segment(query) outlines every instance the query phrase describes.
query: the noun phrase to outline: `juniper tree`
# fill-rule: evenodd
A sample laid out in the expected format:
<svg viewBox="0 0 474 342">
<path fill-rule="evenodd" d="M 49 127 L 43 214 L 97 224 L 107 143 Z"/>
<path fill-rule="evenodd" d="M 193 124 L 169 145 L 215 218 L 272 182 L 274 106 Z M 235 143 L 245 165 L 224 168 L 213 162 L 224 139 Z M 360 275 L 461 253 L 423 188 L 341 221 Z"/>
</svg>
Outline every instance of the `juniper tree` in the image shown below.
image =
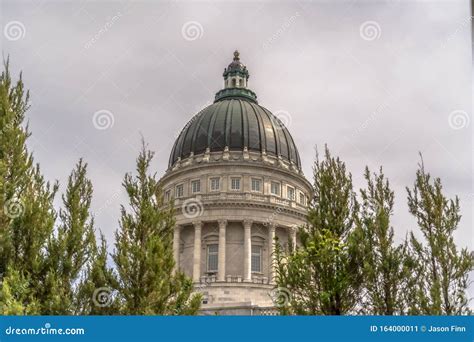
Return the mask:
<svg viewBox="0 0 474 342">
<path fill-rule="evenodd" d="M 90 246 L 94 239 L 92 220 L 89 213 L 90 202 L 92 194 L 92 185 L 86 177 L 86 167 L 81 161 L 70 176 L 66 193 L 63 197 L 64 208 L 59 213 L 59 219 L 53 203 L 58 187 L 57 183 L 51 184 L 43 178 L 38 164 L 34 164 L 32 155 L 27 148 L 26 143 L 30 134 L 28 126 L 24 124 L 25 114 L 29 107 L 28 103 L 29 95 L 25 90 L 21 75 L 16 83 L 12 83 L 7 60 L 4 70 L 0 76 L 0 263 L 0 306 L 4 312 L 15 314 L 69 314 L 74 312 L 75 283 L 90 255 Z"/>
<path fill-rule="evenodd" d="M 360 215 L 357 220 L 357 239 L 359 247 L 358 251 L 362 265 L 365 295 L 361 305 L 361 312 L 377 315 L 388 315 L 401 314 L 405 312 L 404 294 L 407 284 L 406 280 L 411 273 L 406 258 L 406 244 L 394 245 L 394 229 L 390 224 L 390 220 L 393 213 L 395 195 L 387 179 L 384 175 L 381 167 L 378 173 L 371 174 L 367 167 L 364 175 L 367 182 L 367 188 L 360 191 L 361 201 Z"/>
<path fill-rule="evenodd" d="M 126 173 L 123 184 L 129 199 L 128 209 L 122 205 L 121 210 L 120 227 L 115 236 L 115 250 L 112 257 L 116 265 L 118 277 L 118 299 L 121 303 L 121 314 L 196 314 L 200 304 L 200 296 L 192 294 L 192 281 L 179 272 L 173 273 L 175 264 L 173 257 L 172 243 L 173 229 L 175 222 L 173 208 L 165 208 L 155 174 L 149 175 L 149 169 L 153 156 L 153 152 L 147 151 L 143 142 L 142 149 L 137 159 L 136 176 Z"/>
<path fill-rule="evenodd" d="M 36 298 L 34 289 L 31 288 L 30 284 L 31 282 L 29 277 L 12 268 L 8 267 L 6 274 L 0 283 L 0 315 L 37 315 L 41 313 L 41 307 Z"/>
<path fill-rule="evenodd" d="M 416 173 L 416 179 L 412 190 L 407 187 L 409 211 L 416 219 L 423 238 L 420 242 L 412 232 L 410 236 L 410 244 L 413 255 L 416 261 L 415 280 L 411 293 L 410 314 L 444 315 L 457 315 L 469 312 L 467 289 L 469 285 L 468 273 L 473 270 L 473 255 L 465 248 L 459 250 L 454 241 L 453 235 L 461 219 L 459 198 L 450 199 L 445 196 L 440 178 L 432 178 L 425 170 L 422 158 Z"/>
<path fill-rule="evenodd" d="M 118 287 L 113 270 L 107 263 L 108 257 L 107 246 L 105 238 L 101 233 L 100 246 L 97 246 L 94 239 L 92 250 L 91 261 L 88 263 L 87 268 L 78 286 L 76 301 L 76 313 L 82 315 L 106 315 L 117 314 L 120 310 L 119 304 L 116 298 L 116 293 L 113 289 Z"/>
<path fill-rule="evenodd" d="M 314 183 L 313 188 L 314 193 L 308 212 L 308 224 L 299 230 L 301 246 L 293 252 L 284 253 L 280 248 L 276 248 L 277 286 L 286 289 L 289 293 L 290 300 L 279 308 L 283 314 L 312 314 L 339 315 L 351 313 L 354 309 L 358 301 L 360 290 L 360 270 L 355 251 L 354 228 L 358 206 L 353 188 L 351 174 L 347 171 L 344 163 L 338 158 L 333 158 L 326 146 L 324 160 L 320 161 L 317 155 L 313 170 Z"/>
<path fill-rule="evenodd" d="M 41 304 L 40 292 L 44 287 L 47 278 L 46 249 L 48 240 L 53 231 L 56 215 L 53 205 L 54 196 L 57 190 L 57 184 L 51 184 L 45 181 L 38 166 L 33 164 L 33 158 L 26 145 L 27 139 L 30 135 L 28 126 L 24 124 L 25 114 L 28 109 L 29 94 L 25 90 L 21 75 L 16 84 L 11 80 L 8 61 L 4 65 L 4 70 L 0 76 L 0 231 L 0 277 L 4 279 L 4 286 L 14 287 L 13 283 L 20 282 L 28 295 L 24 297 L 21 293 L 9 292 L 14 297 L 10 303 L 16 302 L 16 307 L 21 304 L 25 309 L 25 313 L 33 301 Z"/>
<path fill-rule="evenodd" d="M 49 280 L 52 288 L 45 287 L 45 313 L 52 314 L 71 314 L 76 311 L 75 304 L 77 283 L 91 259 L 95 243 L 94 224 L 90 209 L 93 191 L 92 183 L 87 177 L 87 165 L 81 159 L 69 176 L 66 191 L 62 198 L 63 206 L 59 212 L 59 220 L 56 234 L 50 238 L 48 245 L 48 259 Z"/>
</svg>

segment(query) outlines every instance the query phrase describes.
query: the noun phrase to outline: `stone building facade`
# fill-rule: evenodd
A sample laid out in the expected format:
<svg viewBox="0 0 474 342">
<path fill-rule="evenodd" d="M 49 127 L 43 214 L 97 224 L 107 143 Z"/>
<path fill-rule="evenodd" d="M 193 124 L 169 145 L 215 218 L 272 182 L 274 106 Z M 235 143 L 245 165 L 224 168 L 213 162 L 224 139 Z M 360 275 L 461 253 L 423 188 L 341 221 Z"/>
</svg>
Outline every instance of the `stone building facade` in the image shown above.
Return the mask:
<svg viewBox="0 0 474 342">
<path fill-rule="evenodd" d="M 178 268 L 193 279 L 196 290 L 203 293 L 202 314 L 269 314 L 274 306 L 272 291 L 275 287 L 274 280 L 273 253 L 276 240 L 283 246 L 297 242 L 296 227 L 305 223 L 307 203 L 311 193 L 311 185 L 302 174 L 299 154 L 290 133 L 281 121 L 265 108 L 259 105 L 255 93 L 248 88 L 249 73 L 236 51 L 232 62 L 224 71 L 224 88 L 216 94 L 214 103 L 196 114 L 184 128 L 177 139 L 171 152 L 168 170 L 160 181 L 167 202 L 173 200 L 176 210 L 176 225 L 174 235 L 174 255 Z"/>
</svg>

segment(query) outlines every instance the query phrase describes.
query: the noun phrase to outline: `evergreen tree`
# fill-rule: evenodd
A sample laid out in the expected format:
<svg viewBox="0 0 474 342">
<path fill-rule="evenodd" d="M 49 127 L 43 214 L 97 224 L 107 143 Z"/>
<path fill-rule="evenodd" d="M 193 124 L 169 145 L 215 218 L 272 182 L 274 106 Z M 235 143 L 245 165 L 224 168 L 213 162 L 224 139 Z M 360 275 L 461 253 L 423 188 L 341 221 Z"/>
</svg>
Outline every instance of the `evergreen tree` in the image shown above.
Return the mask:
<svg viewBox="0 0 474 342">
<path fill-rule="evenodd" d="M 469 299 L 466 291 L 469 285 L 468 273 L 474 269 L 473 256 L 465 247 L 459 251 L 454 241 L 453 235 L 461 219 L 459 200 L 457 196 L 453 199 L 449 199 L 444 195 L 441 181 L 438 177 L 432 180 L 430 174 L 425 171 L 422 159 L 416 174 L 416 179 L 412 190 L 407 187 L 409 211 L 416 219 L 425 241 L 419 241 L 412 232 L 410 238 L 410 243 L 416 266 L 414 286 L 410 294 L 410 314 L 442 315 L 457 315 L 469 312 L 468 304 Z"/>
<path fill-rule="evenodd" d="M 113 289 L 118 287 L 114 272 L 107 264 L 107 258 L 108 254 L 106 241 L 103 235 L 101 235 L 101 245 L 98 247 L 94 241 L 91 260 L 88 265 L 86 272 L 78 287 L 76 302 L 77 314 L 84 315 L 108 315 L 117 314 L 120 310 L 119 304 L 116 299 L 116 294 Z"/>
<path fill-rule="evenodd" d="M 41 173 L 38 165 L 33 166 L 33 157 L 27 150 L 26 141 L 30 134 L 27 127 L 22 126 L 28 106 L 29 94 L 25 92 L 22 77 L 15 83 L 11 81 L 8 60 L 0 77 L 0 226 L 0 277 L 3 281 L 3 290 L 13 289 L 19 281 L 27 296 L 20 295 L 16 298 L 18 305 L 22 304 L 26 313 L 32 304 L 36 309 L 38 303 L 42 303 L 41 292 L 45 285 L 48 277 L 48 272 L 46 258 L 46 249 L 48 241 L 53 231 L 56 215 L 53 206 L 54 197 L 57 190 L 57 184 L 52 185 L 45 181 Z M 23 304 L 19 298 L 25 299 Z"/>
<path fill-rule="evenodd" d="M 54 208 L 53 203 L 58 187 L 57 183 L 51 184 L 45 181 L 40 171 L 39 165 L 34 165 L 32 154 L 27 150 L 26 142 L 30 134 L 24 123 L 25 114 L 28 109 L 28 96 L 21 77 L 14 85 L 11 78 L 7 61 L 4 70 L 0 77 L 0 257 L 0 306 L 5 314 L 70 314 L 74 312 L 75 284 L 89 257 L 91 246 L 94 242 L 93 223 L 90 217 L 89 210 L 92 193 L 92 185 L 86 177 L 86 167 L 81 160 L 70 177 L 66 193 L 63 197 L 64 209 L 60 211 L 56 234 L 55 227 L 58 216 Z"/>
<path fill-rule="evenodd" d="M 361 278 L 360 270 L 355 251 L 356 247 L 354 238 L 355 218 L 357 214 L 358 206 L 352 184 L 351 174 L 346 171 L 345 164 L 338 158 L 333 158 L 326 146 L 324 160 L 320 161 L 317 155 L 314 167 L 314 192 L 308 214 L 308 226 L 299 229 L 301 247 L 286 254 L 277 246 L 276 252 L 277 278 L 278 287 L 284 289 L 289 292 L 290 300 L 280 307 L 281 313 L 339 315 L 352 313 L 359 299 Z"/>
<path fill-rule="evenodd" d="M 9 268 L 6 274 L 7 274 L 0 283 L 0 315 L 37 315 L 41 313 L 41 308 L 35 297 L 34 292 L 30 285 L 30 280 L 18 271 Z"/>
<path fill-rule="evenodd" d="M 357 221 L 357 237 L 359 247 L 358 251 L 363 268 L 364 287 L 366 292 L 362 304 L 361 312 L 376 315 L 386 315 L 403 314 L 405 310 L 404 294 L 407 284 L 407 280 L 411 272 L 405 259 L 406 244 L 394 246 L 394 229 L 390 225 L 390 219 L 393 214 L 394 200 L 394 193 L 391 189 L 388 181 L 385 177 L 381 168 L 378 174 L 371 174 L 367 167 L 364 175 L 367 182 L 367 188 L 360 191 L 362 201 L 360 215 Z"/>
<path fill-rule="evenodd" d="M 143 142 L 142 150 L 137 159 L 137 177 L 126 173 L 123 185 L 129 197 L 129 210 L 122 206 L 121 211 L 120 228 L 116 233 L 115 249 L 113 256 L 117 269 L 118 277 L 118 295 L 121 302 L 121 314 L 195 314 L 200 307 L 200 295 L 192 295 L 192 281 L 179 272 L 174 273 L 174 264 L 172 245 L 173 228 L 175 223 L 173 209 L 164 207 L 163 199 L 158 187 L 158 182 L 155 174 L 149 176 L 148 172 L 153 156 L 153 152 L 147 151 Z"/>
<path fill-rule="evenodd" d="M 51 306 L 43 308 L 46 314 L 71 314 L 75 312 L 76 285 L 88 262 L 90 262 L 95 245 L 94 224 L 90 211 L 93 189 L 91 181 L 87 177 L 87 165 L 80 159 L 69 177 L 66 192 L 62 197 L 63 205 L 59 212 L 59 222 L 56 235 L 51 237 L 48 247 L 48 262 L 49 272 L 48 283 L 52 288 L 46 287 L 44 297 L 49 299 L 45 301 Z"/>
</svg>

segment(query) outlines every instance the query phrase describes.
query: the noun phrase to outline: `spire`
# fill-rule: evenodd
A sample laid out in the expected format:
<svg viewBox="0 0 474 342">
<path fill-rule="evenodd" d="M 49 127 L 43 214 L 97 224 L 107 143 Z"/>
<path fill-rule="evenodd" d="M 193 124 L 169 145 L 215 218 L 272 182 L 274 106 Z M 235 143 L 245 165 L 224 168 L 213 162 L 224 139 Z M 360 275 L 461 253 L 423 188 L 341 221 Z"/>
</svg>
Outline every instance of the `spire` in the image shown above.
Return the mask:
<svg viewBox="0 0 474 342">
<path fill-rule="evenodd" d="M 224 71 L 223 75 L 224 79 L 224 88 L 216 94 L 215 102 L 223 98 L 236 97 L 243 97 L 253 101 L 253 102 L 257 102 L 255 93 L 248 89 L 248 85 L 249 73 L 246 66 L 240 61 L 240 54 L 238 50 L 235 50 L 233 54 L 233 60 Z"/>
<path fill-rule="evenodd" d="M 238 50 L 235 50 L 233 60 L 225 70 L 223 75 L 225 83 L 225 88 L 247 88 L 247 84 L 249 76 L 248 70 L 245 65 L 241 63 L 240 58 L 240 54 Z"/>
<path fill-rule="evenodd" d="M 234 53 L 234 59 L 232 60 L 236 61 L 240 61 L 240 57 L 239 56 L 240 54 L 238 50 L 235 50 Z"/>
</svg>

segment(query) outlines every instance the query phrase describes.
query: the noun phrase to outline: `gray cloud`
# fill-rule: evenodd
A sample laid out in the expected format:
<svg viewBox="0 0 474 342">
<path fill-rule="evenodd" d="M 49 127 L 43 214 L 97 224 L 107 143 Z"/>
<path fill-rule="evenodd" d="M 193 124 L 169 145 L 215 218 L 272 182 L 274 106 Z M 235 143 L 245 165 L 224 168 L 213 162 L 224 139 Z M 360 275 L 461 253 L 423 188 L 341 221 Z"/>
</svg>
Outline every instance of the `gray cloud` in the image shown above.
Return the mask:
<svg viewBox="0 0 474 342">
<path fill-rule="evenodd" d="M 166 169 L 170 150 L 179 130 L 204 106 L 210 103 L 222 84 L 221 74 L 237 47 L 251 74 L 250 86 L 258 95 L 260 103 L 274 112 L 283 111 L 290 114 L 290 130 L 299 148 L 305 173 L 310 178 L 315 144 L 321 148 L 326 143 L 348 163 L 357 187 L 364 186 L 362 175 L 365 164 L 374 170 L 382 164 L 396 191 L 397 204 L 394 222 L 398 238 L 403 238 L 407 230 L 416 228 L 415 222 L 407 212 L 405 186 L 413 183 L 419 151 L 423 153 L 426 166 L 434 175 L 442 178 L 447 194 L 461 196 L 463 219 L 456 238 L 461 245 L 474 246 L 472 230 L 472 143 L 470 19 L 469 1 L 431 2 L 387 1 L 373 2 L 326 1 L 269 3 L 153 2 L 57 2 L 2 1 L 2 52 L 10 56 L 14 71 L 23 70 L 25 80 L 32 93 L 32 108 L 28 115 L 33 136 L 29 144 L 48 179 L 59 179 L 63 185 L 77 158 L 84 157 L 89 164 L 90 174 L 95 186 L 94 209 L 97 213 L 97 223 L 111 242 L 117 225 L 120 203 L 127 201 L 120 187 L 124 172 L 133 171 L 142 133 L 156 154 L 155 167 L 160 174 Z M 106 110 L 113 114 L 113 126 L 99 130 L 93 125 L 94 112 Z M 471 123 L 463 129 L 453 129 L 449 123 L 449 114 L 457 110 L 465 111 Z M 15 40 L 8 39 L 4 31 L 7 24 L 16 20 L 24 25 L 23 37 Z M 187 39 L 183 35 L 183 24 L 197 21 L 197 35 Z M 375 22 L 375 36 L 364 37 L 362 24 Z"/>
</svg>

